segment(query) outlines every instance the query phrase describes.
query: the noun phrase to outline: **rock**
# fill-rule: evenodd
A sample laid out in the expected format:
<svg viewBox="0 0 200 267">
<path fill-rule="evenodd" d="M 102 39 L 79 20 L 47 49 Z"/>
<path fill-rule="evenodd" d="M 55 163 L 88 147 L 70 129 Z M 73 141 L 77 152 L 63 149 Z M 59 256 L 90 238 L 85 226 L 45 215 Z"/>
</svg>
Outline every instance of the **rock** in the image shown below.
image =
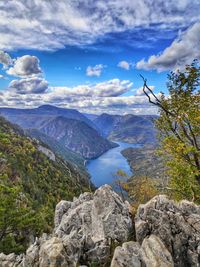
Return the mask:
<svg viewBox="0 0 200 267">
<path fill-rule="evenodd" d="M 151 237 L 146 237 L 143 241 L 142 245 L 140 247 L 139 243 L 131 241 L 123 244 L 122 247 L 118 247 L 115 249 L 113 258 L 111 263 L 111 267 L 143 267 L 141 266 L 150 267 L 172 267 L 174 266 L 172 257 L 168 250 L 166 248 L 163 243 L 159 238 L 154 235 L 149 236 Z"/>
<path fill-rule="evenodd" d="M 68 210 L 71 206 L 71 202 L 63 200 L 59 202 L 56 206 L 55 212 L 54 223 L 56 229 L 59 225 L 61 221 L 62 217 Z"/>
<path fill-rule="evenodd" d="M 123 243 L 122 247 L 120 246 L 117 247 L 114 252 L 113 258 L 111 263 L 111 267 L 141 267 L 140 252 L 140 248 L 139 243 L 131 241 L 129 242 Z"/>
<path fill-rule="evenodd" d="M 62 200 L 56 207 L 55 214 L 55 228 L 51 235 L 44 234 L 38 239 L 27 249 L 26 254 L 17 256 L 14 254 L 5 255 L 0 253 L 0 266 L 5 267 L 65 267 L 86 266 L 104 266 L 110 263 L 114 243 L 122 244 L 115 249 L 111 265 L 111 267 L 170 267 L 174 266 L 179 267 L 200 267 L 200 207 L 188 201 L 183 201 L 178 204 L 163 195 L 157 196 L 144 205 L 140 205 L 135 218 L 135 230 L 137 242 L 131 241 L 127 242 L 133 230 L 132 221 L 129 212 L 129 204 L 121 199 L 108 185 L 104 185 L 97 190 L 94 194 L 90 193 L 85 193 L 76 198 L 71 202 Z"/>
<path fill-rule="evenodd" d="M 104 185 L 96 191 L 94 195 L 87 193 L 82 194 L 78 199 L 74 199 L 73 203 L 70 204 L 65 202 L 59 203 L 56 208 L 56 213 L 55 220 L 56 224 L 55 231 L 55 235 L 62 239 L 64 243 L 70 247 L 71 253 L 76 261 L 81 257 L 88 261 L 94 261 L 103 262 L 109 255 L 110 249 L 109 240 L 116 240 L 120 242 L 126 241 L 132 230 L 132 221 L 129 212 L 128 205 L 122 201 L 118 194 L 112 191 L 111 187 L 107 185 Z"/>
<path fill-rule="evenodd" d="M 163 195 L 155 197 L 144 205 L 140 205 L 137 212 L 135 219 L 136 239 L 141 245 L 146 236 L 153 234 L 160 238 L 166 248 L 172 256 L 175 266 L 179 266 L 183 267 L 190 266 L 199 266 L 200 252 L 199 254 L 198 248 L 200 245 L 200 207 L 192 203 L 184 200 L 178 204 Z"/>
<path fill-rule="evenodd" d="M 141 248 L 141 258 L 146 267 L 173 267 L 174 265 L 172 257 L 168 250 L 166 248 L 162 241 L 156 236 L 154 235 L 149 236 L 151 237 L 146 237 L 143 241 Z"/>
<path fill-rule="evenodd" d="M 3 267 L 25 267 L 22 263 L 23 259 L 23 255 L 17 256 L 13 253 L 6 255 L 4 253 L 0 253 L 0 266 Z"/>
<path fill-rule="evenodd" d="M 62 242 L 59 238 L 55 237 L 54 237 L 49 240 L 48 240 L 43 244 L 42 245 L 39 252 L 39 266 L 42 267 L 75 267 L 76 265 L 75 263 L 68 261 L 67 255 L 66 255 L 64 247 Z"/>
<path fill-rule="evenodd" d="M 39 145 L 38 146 L 38 150 L 44 154 L 51 160 L 55 162 L 56 158 L 54 153 L 49 149 L 43 146 Z"/>
<path fill-rule="evenodd" d="M 29 267 L 36 267 L 38 266 L 39 258 L 39 244 L 37 240 L 36 241 L 36 242 L 29 247 L 26 252 L 26 255 L 23 260 L 24 266 Z"/>
<path fill-rule="evenodd" d="M 71 202 L 62 200 L 56 207 L 54 221 L 55 223 L 55 227 L 52 235 L 44 235 L 35 241 L 27 250 L 25 255 L 21 255 L 21 261 L 19 267 L 72 267 L 77 266 L 77 264 L 89 265 L 98 263 L 101 266 L 110 259 L 110 251 L 112 241 L 125 242 L 133 231 L 132 221 L 129 212 L 129 205 L 123 202 L 119 196 L 108 185 L 104 185 L 93 194 L 91 193 L 85 193 L 76 198 Z M 5 255 L 0 257 L 0 266 L 11 267 L 18 267 L 17 258 L 14 254 L 10 255 Z"/>
</svg>

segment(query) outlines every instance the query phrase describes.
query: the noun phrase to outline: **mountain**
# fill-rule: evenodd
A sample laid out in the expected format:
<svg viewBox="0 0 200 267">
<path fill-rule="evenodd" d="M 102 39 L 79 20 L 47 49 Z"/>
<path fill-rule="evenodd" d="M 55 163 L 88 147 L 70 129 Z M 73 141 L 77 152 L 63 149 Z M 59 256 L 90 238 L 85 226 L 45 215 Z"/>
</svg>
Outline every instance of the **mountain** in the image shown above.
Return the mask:
<svg viewBox="0 0 200 267">
<path fill-rule="evenodd" d="M 38 108 L 28 109 L 0 108 L 0 114 L 13 123 L 16 123 L 36 138 L 37 137 L 57 152 L 60 151 L 59 154 L 68 160 L 69 158 L 74 159 L 77 165 L 76 160 L 81 161 L 80 156 L 86 159 L 96 158 L 108 150 L 117 145 L 107 140 L 98 133 L 97 129 L 98 127 L 91 121 L 77 110 L 60 108 L 49 105 L 44 105 Z M 72 152 L 78 153 L 79 156 L 72 155 Z M 85 168 L 81 162 L 81 164 L 82 171 Z M 44 134 L 50 138 L 47 138 L 41 135 Z M 61 146 L 62 146 L 65 150 L 64 152 Z"/>
<path fill-rule="evenodd" d="M 38 140 L 43 143 L 47 144 L 53 152 L 57 154 L 66 161 L 72 164 L 74 168 L 78 171 L 81 176 L 81 178 L 87 179 L 89 178 L 89 174 L 86 170 L 85 164 L 85 160 L 81 155 L 74 152 L 66 147 L 62 145 L 54 139 L 50 137 L 36 129 L 26 129 L 25 132 L 27 135 Z"/>
<path fill-rule="evenodd" d="M 64 117 L 59 116 L 45 124 L 45 125 L 39 128 L 39 131 L 54 139 L 60 143 L 63 146 L 81 155 L 86 159 L 90 159 L 95 158 L 99 156 L 108 150 L 118 145 L 111 142 L 104 138 L 94 129 L 82 121 L 72 119 L 68 119 Z"/>
<path fill-rule="evenodd" d="M 92 121 L 96 119 L 97 117 L 98 119 L 98 115 L 95 114 L 83 113 L 85 117 L 86 117 L 90 120 Z"/>
<path fill-rule="evenodd" d="M 118 141 L 122 141 L 130 143 L 142 143 L 140 144 L 148 143 L 152 143 L 156 142 L 156 131 L 154 127 L 153 121 L 157 116 L 138 116 L 129 114 L 127 115 L 112 115 L 104 113 L 97 118 L 92 122 L 101 130 L 101 134 L 111 140 Z"/>
<path fill-rule="evenodd" d="M 89 179 L 83 179 L 73 165 L 65 161 L 55 154 L 45 145 L 24 135 L 23 130 L 0 117 L 0 251 L 12 251 L 10 250 L 21 251 L 25 247 L 30 240 L 26 240 L 28 236 L 37 235 L 42 231 L 49 231 L 53 223 L 53 211 L 58 200 L 65 199 L 70 200 L 85 189 L 87 190 L 91 187 Z"/>
<path fill-rule="evenodd" d="M 70 119 L 73 119 L 85 122 L 87 124 L 91 127 L 96 128 L 96 126 L 85 116 L 78 111 L 74 109 L 59 108 L 59 107 L 48 105 L 44 105 L 37 108 L 29 109 L 4 108 L 0 108 L 0 115 L 1 115 L 6 118 L 13 123 L 17 124 L 23 128 L 37 128 L 42 126 L 47 122 L 53 118 L 60 116 Z"/>
<path fill-rule="evenodd" d="M 160 179 L 160 177 L 164 177 L 164 176 L 166 169 L 162 158 L 158 155 L 157 151 L 157 147 L 149 145 L 145 145 L 145 146 L 137 148 L 128 148 L 124 150 L 121 151 L 122 155 L 126 158 L 131 168 L 133 173 L 133 177 L 129 178 L 134 180 L 136 176 L 137 177 L 140 177 L 145 176 L 149 177 L 153 179 Z M 167 176 L 165 182 L 167 182 L 168 181 Z"/>
</svg>

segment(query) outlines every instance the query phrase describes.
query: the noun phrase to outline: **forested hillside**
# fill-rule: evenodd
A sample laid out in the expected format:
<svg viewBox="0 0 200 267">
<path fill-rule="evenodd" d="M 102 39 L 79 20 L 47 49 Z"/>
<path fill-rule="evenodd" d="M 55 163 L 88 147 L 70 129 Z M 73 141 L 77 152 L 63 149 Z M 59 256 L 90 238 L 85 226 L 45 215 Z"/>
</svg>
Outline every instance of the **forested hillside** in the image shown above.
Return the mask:
<svg viewBox="0 0 200 267">
<path fill-rule="evenodd" d="M 53 214 L 56 204 L 62 199 L 71 200 L 74 196 L 79 194 L 89 188 L 89 182 L 85 180 L 81 180 L 79 174 L 72 165 L 56 156 L 53 160 L 49 159 L 46 155 L 38 150 L 38 142 L 26 137 L 21 129 L 9 123 L 4 119 L 0 117 L 0 250 L 5 252 L 16 251 L 16 252 L 23 251 L 32 236 L 38 235 L 41 232 L 47 232 L 51 229 L 53 222 Z"/>
</svg>

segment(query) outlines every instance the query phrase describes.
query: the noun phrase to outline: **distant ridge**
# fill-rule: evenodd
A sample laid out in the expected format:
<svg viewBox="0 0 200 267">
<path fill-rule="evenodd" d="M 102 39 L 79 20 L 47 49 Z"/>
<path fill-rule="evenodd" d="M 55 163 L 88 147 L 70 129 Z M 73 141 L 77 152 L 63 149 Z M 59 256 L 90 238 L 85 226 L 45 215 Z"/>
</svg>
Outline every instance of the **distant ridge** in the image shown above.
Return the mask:
<svg viewBox="0 0 200 267">
<path fill-rule="evenodd" d="M 152 115 L 144 115 L 144 116 L 128 114 L 126 115 L 112 115 L 105 113 L 103 113 L 94 120 L 93 119 L 93 123 L 101 130 L 101 134 L 111 140 L 128 142 L 129 143 L 138 143 L 142 144 L 147 143 L 152 143 L 156 142 L 156 131 L 154 127 L 153 120 L 155 120 L 157 116 Z"/>
</svg>

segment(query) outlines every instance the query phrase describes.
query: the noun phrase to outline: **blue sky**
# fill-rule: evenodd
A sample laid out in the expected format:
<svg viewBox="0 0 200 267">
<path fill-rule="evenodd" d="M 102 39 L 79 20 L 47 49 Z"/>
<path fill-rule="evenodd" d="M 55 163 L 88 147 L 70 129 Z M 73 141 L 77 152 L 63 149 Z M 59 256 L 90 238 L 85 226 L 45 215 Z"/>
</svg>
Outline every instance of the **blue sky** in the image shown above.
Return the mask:
<svg viewBox="0 0 200 267">
<path fill-rule="evenodd" d="M 191 63 L 194 58 L 200 58 L 200 1 L 179 0 L 175 1 L 149 0 L 132 1 L 128 0 L 99 0 L 95 1 L 89 0 L 69 0 L 51 1 L 37 0 L 32 1 L 12 0 L 8 1 L 4 0 L 0 2 L 0 32 L 1 36 L 0 43 L 0 95 L 0 106 L 8 107 L 36 107 L 43 104 L 50 104 L 70 108 L 75 108 L 83 112 L 96 113 L 119 113 L 152 114 L 157 111 L 148 104 L 146 97 L 141 92 L 142 81 L 139 74 L 147 78 L 149 84 L 158 96 L 161 90 L 167 94 L 166 85 L 167 72 L 183 68 L 185 64 Z"/>
</svg>

